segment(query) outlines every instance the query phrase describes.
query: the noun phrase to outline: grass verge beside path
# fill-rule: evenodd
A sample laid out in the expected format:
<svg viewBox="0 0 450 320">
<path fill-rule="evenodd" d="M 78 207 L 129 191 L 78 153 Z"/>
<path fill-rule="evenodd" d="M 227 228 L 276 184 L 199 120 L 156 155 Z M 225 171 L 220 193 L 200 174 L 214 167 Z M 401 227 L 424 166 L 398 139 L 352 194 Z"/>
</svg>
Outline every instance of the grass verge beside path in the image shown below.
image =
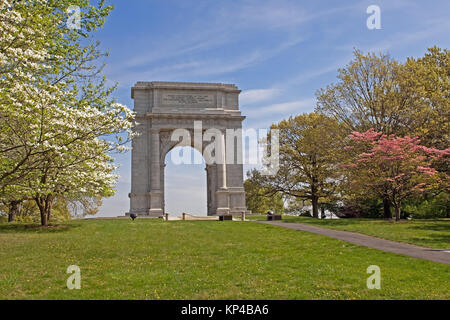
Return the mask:
<svg viewBox="0 0 450 320">
<path fill-rule="evenodd" d="M 283 216 L 283 221 L 287 222 L 307 224 L 334 229 L 360 233 L 380 238 L 413 244 L 420 246 L 438 249 L 450 249 L 450 219 L 412 220 L 405 220 L 398 222 L 394 221 L 369 219 L 316 219 L 308 217 L 288 216 Z M 248 216 L 247 218 L 251 220 L 265 220 L 267 216 Z"/>
</svg>

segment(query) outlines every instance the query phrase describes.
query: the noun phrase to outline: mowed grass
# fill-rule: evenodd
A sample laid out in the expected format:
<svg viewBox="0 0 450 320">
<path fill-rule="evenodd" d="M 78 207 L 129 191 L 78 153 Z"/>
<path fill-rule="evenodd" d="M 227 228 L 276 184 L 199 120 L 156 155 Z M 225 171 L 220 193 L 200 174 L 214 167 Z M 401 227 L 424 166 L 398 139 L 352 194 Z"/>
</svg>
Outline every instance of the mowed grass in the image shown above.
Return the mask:
<svg viewBox="0 0 450 320">
<path fill-rule="evenodd" d="M 308 217 L 288 216 L 283 216 L 283 221 L 287 222 L 307 224 L 334 229 L 360 233 L 386 239 L 413 244 L 426 247 L 438 249 L 450 249 L 450 219 L 411 220 L 404 220 L 397 222 L 395 220 L 355 219 L 316 219 Z M 266 216 L 248 216 L 247 218 L 251 220 L 266 220 Z"/>
<path fill-rule="evenodd" d="M 446 265 L 365 248 L 318 235 L 250 222 L 186 221 L 168 221 L 145 219 L 130 220 L 120 219 L 105 220 L 77 220 L 64 224 L 57 228 L 42 229 L 30 228 L 20 224 L 0 224 L 0 298 L 5 299 L 449 299 L 450 267 Z M 66 285 L 68 265 L 78 265 L 81 269 L 81 290 L 68 290 Z M 369 290 L 366 286 L 368 275 L 366 271 L 369 265 L 378 265 L 381 269 L 381 290 Z"/>
</svg>

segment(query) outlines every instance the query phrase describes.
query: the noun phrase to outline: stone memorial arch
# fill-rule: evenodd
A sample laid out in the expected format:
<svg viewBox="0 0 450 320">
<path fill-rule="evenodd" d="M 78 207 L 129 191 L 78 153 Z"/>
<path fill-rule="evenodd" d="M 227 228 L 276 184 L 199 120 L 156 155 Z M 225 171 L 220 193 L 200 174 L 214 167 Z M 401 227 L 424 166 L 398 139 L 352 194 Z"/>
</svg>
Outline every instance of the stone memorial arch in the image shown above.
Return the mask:
<svg viewBox="0 0 450 320">
<path fill-rule="evenodd" d="M 215 130 L 222 140 L 221 146 L 229 146 L 225 141 L 227 129 L 241 129 L 244 118 L 239 110 L 239 95 L 241 91 L 234 84 L 167 82 L 137 82 L 132 89 L 132 97 L 134 101 L 134 110 L 136 114 L 136 124 L 134 129 L 138 136 L 133 139 L 132 148 L 132 170 L 130 200 L 130 211 L 126 215 L 134 214 L 141 216 L 157 217 L 165 214 L 164 191 L 165 158 L 167 153 L 176 146 L 180 146 L 180 140 L 173 141 L 173 132 L 177 129 L 185 129 L 191 137 L 191 147 L 195 148 L 203 155 L 209 142 L 202 139 L 200 143 L 194 139 L 194 135 L 206 133 L 208 129 Z M 246 211 L 242 161 L 221 161 L 206 164 L 207 188 L 207 215 L 235 214 Z M 242 158 L 242 136 L 236 135 L 240 142 L 234 144 L 232 155 L 237 159 Z M 201 123 L 201 130 L 197 127 Z"/>
</svg>

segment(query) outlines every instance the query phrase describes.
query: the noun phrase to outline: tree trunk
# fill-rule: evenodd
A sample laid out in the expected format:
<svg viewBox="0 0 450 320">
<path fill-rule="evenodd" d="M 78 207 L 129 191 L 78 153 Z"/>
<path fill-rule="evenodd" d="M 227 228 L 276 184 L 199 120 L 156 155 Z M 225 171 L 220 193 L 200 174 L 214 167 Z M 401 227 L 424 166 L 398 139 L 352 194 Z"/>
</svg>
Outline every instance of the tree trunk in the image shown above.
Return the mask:
<svg viewBox="0 0 450 320">
<path fill-rule="evenodd" d="M 41 217 L 41 225 L 43 226 L 47 226 L 51 216 L 51 213 L 54 197 L 51 195 L 44 196 L 46 197 L 41 196 L 34 198 L 35 201 L 39 209 Z"/>
<path fill-rule="evenodd" d="M 318 197 L 316 196 L 312 196 L 312 209 L 313 217 L 315 218 L 319 218 L 319 214 L 318 201 Z"/>
<path fill-rule="evenodd" d="M 446 218 L 450 218 L 450 206 L 448 201 L 445 206 L 446 212 Z"/>
<path fill-rule="evenodd" d="M 325 208 L 323 205 L 321 208 L 321 214 L 320 218 L 322 219 L 326 218 L 325 209 Z"/>
<path fill-rule="evenodd" d="M 394 207 L 396 208 L 395 209 L 396 221 L 400 221 L 401 211 L 401 206 L 399 205 Z"/>
<path fill-rule="evenodd" d="M 53 202 L 53 198 L 49 196 L 48 198 L 47 196 L 46 203 L 47 219 L 48 223 L 50 221 L 52 208 Z"/>
<path fill-rule="evenodd" d="M 35 200 L 40 212 L 41 222 L 41 226 L 48 226 L 48 219 L 47 212 L 46 208 L 45 201 L 42 197 L 36 197 Z"/>
<path fill-rule="evenodd" d="M 40 207 L 41 222 L 41 226 L 48 226 L 47 214 L 46 214 L 45 210 L 41 210 L 41 209 Z"/>
<path fill-rule="evenodd" d="M 11 201 L 9 204 L 8 222 L 14 222 L 19 210 L 19 203 L 20 205 L 21 201 Z"/>
<path fill-rule="evenodd" d="M 385 197 L 383 198 L 383 202 L 384 218 L 387 219 L 392 219 L 392 215 L 390 201 L 387 197 Z"/>
</svg>

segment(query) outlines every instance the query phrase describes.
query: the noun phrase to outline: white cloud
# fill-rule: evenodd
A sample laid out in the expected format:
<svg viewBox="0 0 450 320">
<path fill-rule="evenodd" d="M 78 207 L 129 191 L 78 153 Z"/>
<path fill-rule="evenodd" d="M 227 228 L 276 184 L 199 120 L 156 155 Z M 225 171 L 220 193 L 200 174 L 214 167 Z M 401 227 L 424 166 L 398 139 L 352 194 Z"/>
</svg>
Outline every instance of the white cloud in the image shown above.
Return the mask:
<svg viewBox="0 0 450 320">
<path fill-rule="evenodd" d="M 300 73 L 300 74 L 277 84 L 274 86 L 279 86 L 290 87 L 305 83 L 313 79 L 334 71 L 337 75 L 337 70 L 343 66 L 351 59 L 351 55 L 347 55 L 344 59 L 338 59 L 340 60 L 322 68 L 309 71 Z"/>
<path fill-rule="evenodd" d="M 282 89 L 272 88 L 268 88 L 266 89 L 256 89 L 243 91 L 240 95 L 240 105 L 247 105 L 256 103 L 269 100 L 274 98 L 278 96 L 282 93 Z"/>
<path fill-rule="evenodd" d="M 274 115 L 278 114 L 289 115 L 293 113 L 297 114 L 303 112 L 309 111 L 314 108 L 315 104 L 315 98 L 309 98 L 311 99 L 306 99 L 269 105 L 264 107 L 258 108 L 257 107 L 245 110 L 244 112 L 245 114 L 254 118 L 258 118 L 265 117 L 269 115 Z"/>
</svg>

